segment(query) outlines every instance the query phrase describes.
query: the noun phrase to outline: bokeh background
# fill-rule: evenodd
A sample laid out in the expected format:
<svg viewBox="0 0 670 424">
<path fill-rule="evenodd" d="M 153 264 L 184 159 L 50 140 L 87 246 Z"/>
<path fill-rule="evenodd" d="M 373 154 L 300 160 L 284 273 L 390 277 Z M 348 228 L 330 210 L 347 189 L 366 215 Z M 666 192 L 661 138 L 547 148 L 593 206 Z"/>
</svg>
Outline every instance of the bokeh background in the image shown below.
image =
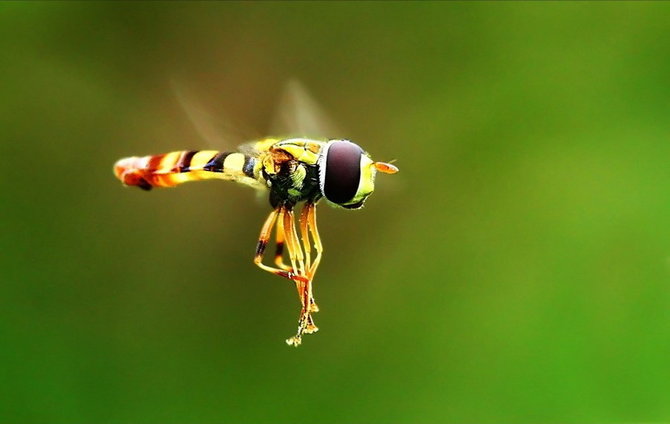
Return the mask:
<svg viewBox="0 0 670 424">
<path fill-rule="evenodd" d="M 0 186 L 2 191 L 0 313 L 0 423 L 501 423 L 604 423 L 668 421 L 670 410 L 670 3 L 441 2 L 423 3 L 41 3 L 0 4 Z M 283 343 L 294 332 L 299 303 L 290 283 L 258 270 L 251 261 L 260 226 L 269 210 L 249 189 L 224 182 L 203 182 L 148 193 L 120 186 L 110 168 L 119 157 L 207 147 L 177 101 L 170 81 L 179 80 L 222 117 L 265 133 L 285 81 L 298 78 L 347 133 L 324 135 L 355 139 L 380 160 L 397 159 L 400 174 L 379 177 L 377 191 L 359 213 L 320 207 L 319 222 L 327 252 L 316 279 L 319 333 L 294 350 Z"/>
</svg>

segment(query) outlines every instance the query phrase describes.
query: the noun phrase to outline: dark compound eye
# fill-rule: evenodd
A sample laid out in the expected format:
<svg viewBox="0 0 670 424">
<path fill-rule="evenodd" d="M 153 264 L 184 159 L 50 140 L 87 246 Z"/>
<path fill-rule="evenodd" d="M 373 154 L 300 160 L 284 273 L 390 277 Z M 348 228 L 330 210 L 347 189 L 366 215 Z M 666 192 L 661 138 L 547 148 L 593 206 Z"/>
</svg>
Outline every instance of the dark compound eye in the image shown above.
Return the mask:
<svg viewBox="0 0 670 424">
<path fill-rule="evenodd" d="M 360 165 L 363 152 L 361 148 L 357 145 L 348 141 L 342 140 L 331 142 L 327 152 L 325 167 L 325 179 L 323 190 L 325 197 L 332 202 L 340 204 L 352 200 L 357 192 L 360 182 L 361 172 Z"/>
</svg>

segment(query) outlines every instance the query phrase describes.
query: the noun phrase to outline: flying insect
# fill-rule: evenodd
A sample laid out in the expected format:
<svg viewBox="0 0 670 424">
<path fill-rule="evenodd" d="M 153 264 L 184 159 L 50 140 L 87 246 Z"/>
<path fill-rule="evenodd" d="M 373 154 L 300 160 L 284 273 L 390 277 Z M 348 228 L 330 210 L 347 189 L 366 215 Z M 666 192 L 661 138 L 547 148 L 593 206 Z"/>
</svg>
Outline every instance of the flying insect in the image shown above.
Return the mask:
<svg viewBox="0 0 670 424">
<path fill-rule="evenodd" d="M 261 269 L 294 282 L 302 305 L 296 334 L 285 341 L 295 347 L 301 344 L 303 334 L 312 334 L 319 330 L 311 315 L 319 310 L 314 298 L 312 282 L 322 257 L 323 247 L 317 226 L 316 205 L 323 199 L 335 206 L 352 210 L 361 209 L 375 187 L 376 173 L 395 174 L 399 169 L 390 163 L 374 161 L 359 145 L 344 139 L 319 140 L 308 138 L 267 138 L 259 141 L 243 145 L 233 152 L 222 152 L 213 150 L 179 151 L 164 154 L 124 158 L 116 162 L 113 169 L 116 177 L 126 185 L 148 190 L 157 187 L 172 187 L 185 182 L 214 179 L 233 181 L 268 193 L 272 210 L 262 226 L 253 261 Z M 265 253 L 274 231 L 275 242 L 274 264 L 264 264 Z M 296 210 L 298 205 L 303 205 L 298 216 Z M 285 248 L 289 261 L 284 260 Z"/>
</svg>

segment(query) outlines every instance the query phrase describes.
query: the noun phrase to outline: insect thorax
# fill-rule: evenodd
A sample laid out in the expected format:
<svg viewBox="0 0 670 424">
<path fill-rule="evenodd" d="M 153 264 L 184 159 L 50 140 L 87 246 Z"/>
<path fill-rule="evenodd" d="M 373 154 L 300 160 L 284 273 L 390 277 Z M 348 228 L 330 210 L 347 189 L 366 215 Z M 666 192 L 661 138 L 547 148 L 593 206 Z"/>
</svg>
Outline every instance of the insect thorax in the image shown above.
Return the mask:
<svg viewBox="0 0 670 424">
<path fill-rule="evenodd" d="M 272 155 L 275 157 L 264 161 L 262 172 L 264 178 L 269 184 L 270 193 L 269 200 L 272 207 L 275 208 L 281 205 L 293 206 L 297 203 L 303 201 L 316 201 L 321 195 L 319 187 L 319 173 L 317 164 L 309 164 L 290 158 L 283 158 Z"/>
</svg>

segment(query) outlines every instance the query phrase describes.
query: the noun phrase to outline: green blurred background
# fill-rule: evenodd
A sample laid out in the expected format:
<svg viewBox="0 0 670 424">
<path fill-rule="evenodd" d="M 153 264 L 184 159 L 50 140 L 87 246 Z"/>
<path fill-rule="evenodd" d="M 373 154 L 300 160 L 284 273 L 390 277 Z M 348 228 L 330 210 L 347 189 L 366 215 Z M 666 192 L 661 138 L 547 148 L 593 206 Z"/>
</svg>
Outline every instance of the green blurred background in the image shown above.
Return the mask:
<svg viewBox="0 0 670 424">
<path fill-rule="evenodd" d="M 0 421 L 8 423 L 511 423 L 642 422 L 670 420 L 670 32 L 670 3 L 305 3 L 29 3 L 0 4 L 0 185 L 2 190 L 0 316 Z M 359 141 L 377 160 L 397 159 L 400 174 L 379 177 L 377 191 L 360 213 L 320 207 L 320 227 L 326 250 L 316 281 L 320 332 L 294 350 L 283 343 L 294 331 L 299 304 L 291 284 L 257 269 L 251 261 L 260 226 L 269 209 L 251 190 L 228 183 L 208 182 L 148 193 L 122 187 L 110 170 L 119 157 L 208 147 L 193 128 L 170 87 L 176 77 L 230 118 L 265 132 L 284 82 L 297 77 L 348 132 L 335 135 Z"/>
</svg>

